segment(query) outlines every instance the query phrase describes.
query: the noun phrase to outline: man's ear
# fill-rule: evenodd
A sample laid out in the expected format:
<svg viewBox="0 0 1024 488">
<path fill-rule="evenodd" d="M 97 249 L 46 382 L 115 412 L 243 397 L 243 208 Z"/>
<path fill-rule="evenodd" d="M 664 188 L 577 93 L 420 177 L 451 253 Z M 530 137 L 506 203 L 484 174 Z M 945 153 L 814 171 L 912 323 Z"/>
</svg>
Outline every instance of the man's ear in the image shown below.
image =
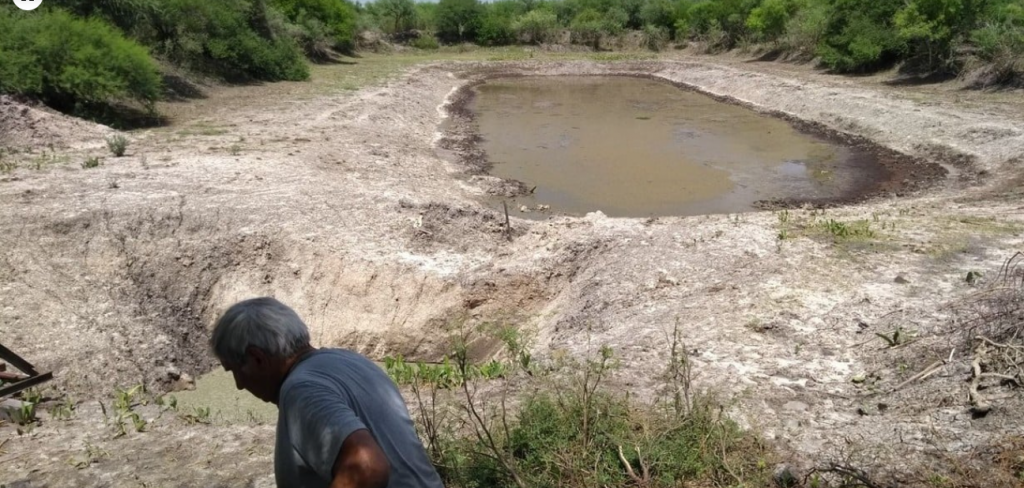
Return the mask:
<svg viewBox="0 0 1024 488">
<path fill-rule="evenodd" d="M 246 354 L 250 361 L 254 361 L 257 366 L 262 366 L 268 363 L 269 357 L 263 350 L 251 345 L 246 348 Z"/>
</svg>

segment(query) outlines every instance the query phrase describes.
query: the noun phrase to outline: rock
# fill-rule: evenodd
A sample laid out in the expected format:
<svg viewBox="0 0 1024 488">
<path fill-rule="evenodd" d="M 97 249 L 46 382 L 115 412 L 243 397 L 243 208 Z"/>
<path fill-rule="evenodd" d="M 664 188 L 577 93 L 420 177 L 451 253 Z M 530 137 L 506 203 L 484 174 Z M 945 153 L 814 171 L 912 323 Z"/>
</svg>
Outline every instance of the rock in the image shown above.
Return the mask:
<svg viewBox="0 0 1024 488">
<path fill-rule="evenodd" d="M 521 205 L 519 209 L 521 213 L 526 213 L 530 212 L 530 208 L 528 206 L 524 205 Z"/>
<path fill-rule="evenodd" d="M 169 391 L 173 392 L 191 390 L 196 390 L 195 380 L 187 373 L 181 373 L 179 377 L 170 384 Z"/>
<path fill-rule="evenodd" d="M 863 374 L 859 374 L 854 376 L 851 380 L 854 384 L 863 384 L 866 380 L 866 376 Z"/>
<path fill-rule="evenodd" d="M 772 478 L 776 487 L 783 488 L 791 488 L 797 486 L 798 482 L 797 476 L 794 473 L 792 468 L 786 464 L 778 464 L 773 472 Z"/>
<path fill-rule="evenodd" d="M 902 284 L 906 284 L 910 283 L 909 279 L 908 279 L 901 273 L 897 275 L 895 279 L 894 278 L 895 283 Z"/>
<path fill-rule="evenodd" d="M 805 411 L 809 409 L 809 405 L 805 403 L 797 401 L 790 401 L 783 405 L 783 410 L 794 412 L 801 412 Z"/>
</svg>

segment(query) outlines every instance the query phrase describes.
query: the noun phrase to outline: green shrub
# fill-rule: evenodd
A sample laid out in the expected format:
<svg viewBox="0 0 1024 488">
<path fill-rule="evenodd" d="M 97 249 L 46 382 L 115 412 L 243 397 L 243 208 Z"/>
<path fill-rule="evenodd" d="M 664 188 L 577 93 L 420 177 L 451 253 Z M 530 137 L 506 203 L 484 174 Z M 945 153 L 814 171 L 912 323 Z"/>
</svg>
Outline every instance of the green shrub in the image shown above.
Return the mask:
<svg viewBox="0 0 1024 488">
<path fill-rule="evenodd" d="M 180 0 L 163 0 L 157 27 L 155 43 L 159 51 L 175 63 L 193 69 L 217 74 L 229 79 L 290 80 L 302 80 L 308 78 L 308 68 L 296 43 L 285 35 L 272 39 L 261 37 L 251 26 L 252 12 L 247 3 L 232 1 Z"/>
<path fill-rule="evenodd" d="M 513 17 L 507 16 L 492 12 L 489 12 L 482 17 L 477 34 L 477 42 L 482 45 L 489 46 L 498 46 L 507 45 L 515 43 L 516 37 L 513 28 Z"/>
<path fill-rule="evenodd" d="M 63 110 L 74 110 L 82 105 L 101 104 L 123 99 L 132 99 L 150 106 L 159 97 L 161 83 L 156 66 L 144 48 L 122 36 L 117 30 L 106 23 L 95 19 L 78 19 L 61 10 L 44 10 L 27 13 L 15 12 L 10 9 L 0 9 L 0 78 L 0 92 L 21 94 L 38 97 L 53 107 Z"/>
<path fill-rule="evenodd" d="M 122 135 L 114 135 L 106 140 L 108 148 L 115 157 L 122 157 L 125 153 L 129 143 L 128 139 Z"/>
<path fill-rule="evenodd" d="M 828 5 L 821 0 L 803 0 L 797 7 L 796 11 L 786 24 L 784 38 L 782 42 L 787 49 L 806 55 L 811 55 L 815 53 L 825 33 L 829 17 Z"/>
<path fill-rule="evenodd" d="M 595 49 L 599 49 L 601 39 L 605 31 L 605 26 L 603 17 L 597 10 L 589 9 L 579 13 L 569 26 L 571 38 L 571 42 L 575 43 L 588 45 Z"/>
<path fill-rule="evenodd" d="M 436 37 L 431 35 L 425 34 L 417 37 L 411 43 L 412 47 L 420 49 L 431 50 L 435 50 L 440 47 L 439 43 Z"/>
<path fill-rule="evenodd" d="M 642 39 L 643 46 L 647 49 L 653 51 L 661 51 L 667 45 L 669 38 L 669 32 L 664 28 L 659 26 L 645 25 L 642 31 L 643 36 Z"/>
<path fill-rule="evenodd" d="M 753 0 L 703 0 L 692 5 L 686 10 L 685 17 L 690 35 L 695 36 L 705 41 L 712 49 L 729 49 L 735 46 L 740 39 L 747 34 L 747 20 L 757 2 Z M 676 22 L 680 19 L 681 14 L 677 13 Z"/>
<path fill-rule="evenodd" d="M 762 40 L 769 41 L 777 41 L 785 34 L 787 25 L 796 12 L 797 8 L 796 2 L 792 0 L 764 0 L 761 4 L 753 9 L 746 21 L 746 27 Z"/>
<path fill-rule="evenodd" d="M 478 0 L 440 0 L 437 6 L 436 17 L 438 37 L 444 41 L 450 43 L 475 41 L 483 12 L 483 8 Z"/>
<path fill-rule="evenodd" d="M 830 0 L 832 8 L 823 39 L 818 48 L 818 53 L 826 67 L 838 72 L 866 72 L 886 66 L 898 60 L 905 50 L 905 44 L 899 37 L 893 22 L 896 13 L 903 4 L 903 0 Z"/>
<path fill-rule="evenodd" d="M 513 23 L 512 27 L 519 39 L 528 44 L 534 44 L 546 42 L 554 38 L 559 28 L 557 17 L 553 12 L 543 9 L 537 9 L 529 12 L 521 16 Z"/>
<path fill-rule="evenodd" d="M 355 9 L 351 4 L 344 0 L 271 0 L 273 5 L 280 10 L 294 23 L 302 25 L 310 19 L 314 19 L 325 26 L 335 42 L 335 48 L 344 51 L 350 51 L 354 46 L 357 16 Z"/>
<path fill-rule="evenodd" d="M 899 38 L 907 44 L 907 56 L 916 69 L 951 71 L 957 60 L 954 51 L 975 23 L 979 13 L 978 9 L 979 3 L 971 0 L 909 0 L 893 17 Z"/>
<path fill-rule="evenodd" d="M 81 165 L 83 169 L 91 169 L 100 166 L 101 160 L 97 157 L 88 157 Z"/>
</svg>

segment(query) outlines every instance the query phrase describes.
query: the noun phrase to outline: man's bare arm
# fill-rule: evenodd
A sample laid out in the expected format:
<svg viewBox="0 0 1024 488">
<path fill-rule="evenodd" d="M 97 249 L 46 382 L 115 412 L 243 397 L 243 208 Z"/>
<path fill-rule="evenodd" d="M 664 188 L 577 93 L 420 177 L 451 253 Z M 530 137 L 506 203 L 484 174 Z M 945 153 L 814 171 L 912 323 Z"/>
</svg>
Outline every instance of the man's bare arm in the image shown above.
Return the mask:
<svg viewBox="0 0 1024 488">
<path fill-rule="evenodd" d="M 386 488 L 388 483 L 390 471 L 390 465 L 385 454 L 368 430 L 362 429 L 349 435 L 345 440 L 342 445 L 332 471 L 333 480 L 329 488 Z"/>
</svg>

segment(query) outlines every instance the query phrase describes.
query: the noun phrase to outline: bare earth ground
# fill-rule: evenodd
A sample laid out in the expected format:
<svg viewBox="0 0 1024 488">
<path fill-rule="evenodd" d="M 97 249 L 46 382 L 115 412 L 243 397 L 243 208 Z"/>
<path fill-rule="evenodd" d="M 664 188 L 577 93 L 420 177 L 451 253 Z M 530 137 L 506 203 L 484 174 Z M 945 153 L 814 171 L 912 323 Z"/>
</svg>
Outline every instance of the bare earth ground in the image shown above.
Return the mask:
<svg viewBox="0 0 1024 488">
<path fill-rule="evenodd" d="M 441 350 L 444 324 L 464 313 L 474 321 L 511 319 L 536 333 L 538 354 L 585 354 L 596 344 L 612 345 L 622 364 L 615 382 L 643 398 L 659 393 L 672 324 L 682 325 L 700 386 L 728 399 L 732 416 L 773 440 L 801 466 L 849 456 L 861 465 L 903 470 L 970 455 L 1006 440 L 1024 427 L 1021 396 L 1008 389 L 987 416 L 973 419 L 968 409 L 969 351 L 956 350 L 951 305 L 977 291 L 963 279 L 969 270 L 993 276 L 1005 259 L 1024 246 L 1024 205 L 1010 183 L 1019 179 L 1024 151 L 1024 118 L 1018 94 L 984 94 L 943 87 L 893 87 L 878 78 L 833 78 L 800 66 L 669 55 L 658 61 L 543 60 L 442 62 L 415 66 L 395 78 L 347 81 L 348 65 L 317 68 L 314 83 L 207 89 L 208 98 L 164 106 L 172 125 L 127 133 L 132 142 L 126 157 L 111 158 L 102 139 L 110 130 L 2 100 L 0 110 L 1 143 L 22 151 L 4 158 L 19 165 L 0 174 L 0 332 L 4 344 L 58 375 L 49 396 L 67 395 L 82 402 L 69 422 L 48 418 L 23 436 L 1 425 L 0 483 L 12 487 L 112 486 L 272 486 L 272 425 L 194 422 L 153 405 L 138 407 L 150 428 L 115 438 L 98 402 L 110 405 L 114 389 L 142 382 L 157 390 L 169 387 L 183 372 L 197 377 L 215 366 L 206 349 L 207 328 L 222 309 L 239 298 L 272 293 L 291 304 L 307 319 L 317 344 L 351 347 L 378 358 L 391 353 L 433 360 Z M 479 202 L 496 183 L 440 156 L 437 146 L 458 147 L 460 140 L 443 139 L 437 128 L 456 88 L 493 69 L 526 74 L 648 74 L 749 105 L 869 139 L 889 148 L 948 167 L 948 179 L 914 195 L 877 197 L 869 202 L 825 211 L 760 212 L 687 218 L 609 219 L 599 213 L 537 221 L 513 218 L 514 240 L 505 242 L 499 211 Z M 835 241 L 811 222 L 867 220 L 876 232 L 872 238 Z M 938 359 L 952 358 L 934 375 L 890 393 L 891 389 Z M 900 327 L 920 340 L 891 349 L 877 336 Z M 80 168 L 87 155 L 105 157 L 99 169 Z M 52 143 L 59 156 L 41 160 L 41 148 Z M 401 59 L 381 72 L 413 65 L 417 59 Z M 25 136 L 24 121 L 45 126 Z"/>
</svg>

